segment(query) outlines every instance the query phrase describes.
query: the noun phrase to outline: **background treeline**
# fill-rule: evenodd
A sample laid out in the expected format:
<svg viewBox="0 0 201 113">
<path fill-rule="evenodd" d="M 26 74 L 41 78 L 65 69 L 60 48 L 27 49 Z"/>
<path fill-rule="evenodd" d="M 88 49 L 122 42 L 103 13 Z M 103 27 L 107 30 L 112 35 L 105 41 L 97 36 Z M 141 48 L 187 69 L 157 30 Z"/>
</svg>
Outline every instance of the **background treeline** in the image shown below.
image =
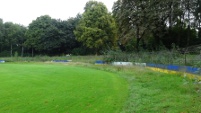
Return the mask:
<svg viewBox="0 0 201 113">
<path fill-rule="evenodd" d="M 3 23 L 1 19 L 0 24 L 0 56 L 12 56 L 16 55 L 23 56 L 46 55 L 60 55 L 66 53 L 70 53 L 73 51 L 77 52 L 76 48 L 81 48 L 81 44 L 75 39 L 75 36 L 73 32 L 80 18 L 80 15 L 74 18 L 71 18 L 66 21 L 59 20 L 53 19 L 50 16 L 47 15 L 39 17 L 35 20 L 27 27 L 9 22 Z M 80 54 L 82 54 L 81 51 Z"/>
<path fill-rule="evenodd" d="M 10 22 L 4 22 L 0 18 L 0 56 L 24 56 L 47 55 L 53 56 L 71 54 L 77 55 L 96 54 L 101 54 L 105 51 L 110 50 L 115 50 L 119 49 L 123 51 L 131 52 L 144 50 L 149 51 L 157 51 L 163 49 L 171 49 L 172 45 L 182 48 L 194 45 L 201 44 L 201 0 L 167 0 L 163 1 L 159 0 L 119 0 L 114 3 L 112 13 L 109 13 L 106 7 L 103 3 L 95 1 L 90 1 L 86 3 L 84 14 L 79 14 L 75 17 L 64 20 L 54 19 L 47 15 L 43 15 L 32 21 L 28 27 Z"/>
<path fill-rule="evenodd" d="M 162 48 L 167 48 L 171 49 L 172 45 L 175 45 L 182 48 L 192 45 L 200 44 L 201 40 L 201 0 L 118 0 L 113 7 L 113 15 L 115 19 L 118 26 L 118 35 L 119 43 L 123 49 L 127 51 L 131 51 L 135 50 L 139 51 L 141 48 L 149 50 L 159 50 Z"/>
</svg>

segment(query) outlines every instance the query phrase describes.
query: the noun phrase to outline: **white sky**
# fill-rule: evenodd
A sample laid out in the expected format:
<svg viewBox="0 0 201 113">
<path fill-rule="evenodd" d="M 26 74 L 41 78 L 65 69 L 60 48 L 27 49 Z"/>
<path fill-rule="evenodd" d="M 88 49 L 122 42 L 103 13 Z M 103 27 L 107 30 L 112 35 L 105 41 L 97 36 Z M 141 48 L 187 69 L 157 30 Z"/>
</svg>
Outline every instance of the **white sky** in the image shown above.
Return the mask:
<svg viewBox="0 0 201 113">
<path fill-rule="evenodd" d="M 85 5 L 89 0 L 0 0 L 0 18 L 3 19 L 4 22 L 11 22 L 27 26 L 34 20 L 38 17 L 42 15 L 48 15 L 52 17 L 52 18 L 66 20 L 70 17 L 74 17 L 79 13 L 83 13 Z M 103 2 L 111 13 L 112 9 L 113 3 L 117 0 L 96 0 Z"/>
</svg>

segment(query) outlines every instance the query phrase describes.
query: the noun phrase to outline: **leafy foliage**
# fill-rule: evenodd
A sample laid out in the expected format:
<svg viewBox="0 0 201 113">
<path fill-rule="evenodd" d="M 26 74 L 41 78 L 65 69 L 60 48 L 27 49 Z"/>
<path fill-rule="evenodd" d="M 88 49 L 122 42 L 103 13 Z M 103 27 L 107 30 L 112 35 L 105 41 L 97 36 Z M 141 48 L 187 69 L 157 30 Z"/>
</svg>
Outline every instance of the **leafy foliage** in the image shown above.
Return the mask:
<svg viewBox="0 0 201 113">
<path fill-rule="evenodd" d="M 78 41 L 82 42 L 85 46 L 91 49 L 93 48 L 97 53 L 101 51 L 101 50 L 105 50 L 106 48 L 111 47 L 109 48 L 115 47 L 116 41 L 116 29 L 114 20 L 110 14 L 108 12 L 106 7 L 103 3 L 94 1 L 88 1 L 85 7 L 85 11 L 74 33 L 75 33 L 76 36 Z"/>
<path fill-rule="evenodd" d="M 102 2 L 92 1 L 87 2 L 85 8 L 84 7 L 85 12 L 67 20 L 54 19 L 47 15 L 40 16 L 27 27 L 9 22 L 4 23 L 2 19 L 0 19 L 0 56 L 13 56 L 13 52 L 21 53 L 21 56 L 48 55 L 59 55 L 70 54 L 72 53 L 77 55 L 96 54 L 101 54 L 108 50 L 113 50 L 117 49 L 117 44 L 121 50 L 126 52 L 143 51 L 158 51 L 165 48 L 172 49 L 172 44 L 174 44 L 180 48 L 186 48 L 190 46 L 200 44 L 201 42 L 201 13 L 200 0 L 167 0 L 163 1 L 159 0 L 117 0 L 114 4 L 112 14 L 108 12 L 107 8 Z"/>
<path fill-rule="evenodd" d="M 51 55 L 55 54 L 59 54 L 69 52 L 71 51 L 69 50 L 75 47 L 77 42 L 76 43 L 75 37 L 73 33 L 73 29 L 74 30 L 76 25 L 79 20 L 79 18 L 71 18 L 67 21 L 64 21 L 53 19 L 47 15 L 46 15 L 38 18 L 29 25 L 29 28 L 26 34 L 28 38 L 27 42 L 26 43 L 27 47 L 33 48 L 37 51 L 41 52 L 45 52 L 47 54 Z"/>
<path fill-rule="evenodd" d="M 118 26 L 119 36 L 119 43 L 125 47 L 132 38 L 136 38 L 136 50 L 139 50 L 140 41 L 142 42 L 142 46 L 145 50 L 148 47 L 145 45 L 152 45 L 147 49 L 152 50 L 159 50 L 160 46 L 164 44 L 166 47 L 170 48 L 172 43 L 176 43 L 179 47 L 185 47 L 190 45 L 195 44 L 194 41 L 196 32 L 191 32 L 200 27 L 200 19 L 198 10 L 200 6 L 200 1 L 198 0 L 188 1 L 190 0 L 168 0 L 164 1 L 158 0 L 148 0 L 150 1 L 142 0 L 118 0 L 113 7 L 113 15 L 116 21 Z M 186 30 L 185 40 L 181 39 L 182 31 Z M 174 33 L 178 31 L 179 30 L 177 37 L 174 36 Z M 195 41 L 201 40 L 201 37 L 198 37 L 199 39 Z M 183 40 L 182 44 L 178 41 Z M 178 29 L 172 29 L 176 27 Z"/>
<path fill-rule="evenodd" d="M 15 51 L 18 47 L 22 47 L 24 43 L 25 37 L 26 39 L 25 35 L 24 35 L 27 29 L 23 26 L 16 24 L 11 23 L 13 22 L 8 22 L 4 23 L 4 31 L 3 29 L 4 35 L 3 33 L 4 37 L 2 41 L 4 43 L 2 43 L 5 47 L 9 47 L 10 45 L 10 55 L 12 58 L 13 54 L 13 50 L 14 50 L 13 46 L 15 46 Z M 23 50 L 21 54 L 23 55 Z"/>
</svg>

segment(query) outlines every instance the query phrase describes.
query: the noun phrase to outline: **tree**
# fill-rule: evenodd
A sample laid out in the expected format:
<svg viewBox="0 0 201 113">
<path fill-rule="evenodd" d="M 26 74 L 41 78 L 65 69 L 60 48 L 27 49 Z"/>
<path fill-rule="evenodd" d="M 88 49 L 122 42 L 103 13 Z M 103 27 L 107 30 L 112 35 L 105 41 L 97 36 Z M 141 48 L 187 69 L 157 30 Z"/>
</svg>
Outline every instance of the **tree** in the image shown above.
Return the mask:
<svg viewBox="0 0 201 113">
<path fill-rule="evenodd" d="M 31 48 L 32 52 L 32 56 L 33 58 L 34 50 L 39 50 L 39 51 L 43 49 L 44 44 L 41 43 L 42 36 L 46 35 L 45 34 L 45 31 L 51 26 L 50 22 L 51 24 L 51 17 L 47 15 L 39 17 L 35 20 L 31 22 L 33 23 L 30 23 L 28 27 L 28 32 L 27 30 L 26 35 L 27 39 L 25 43 L 26 43 L 26 47 Z"/>
<path fill-rule="evenodd" d="M 198 30 L 198 37 L 201 38 L 201 0 L 196 0 L 195 6 L 196 6 L 194 14 L 196 23 L 196 26 Z"/>
<path fill-rule="evenodd" d="M 20 31 L 19 26 L 20 25 L 14 24 L 11 22 L 7 22 L 4 24 L 5 28 L 5 36 L 4 34 L 5 38 L 5 44 L 6 42 L 9 46 L 10 44 L 10 55 L 12 58 L 13 54 L 13 45 L 15 45 L 17 40 L 18 34 L 19 29 Z"/>
<path fill-rule="evenodd" d="M 2 52 L 6 52 L 2 55 L 7 56 L 7 52 L 5 51 L 10 51 L 10 55 L 12 58 L 13 54 L 13 51 L 18 51 L 18 47 L 22 47 L 21 55 L 23 56 L 23 46 L 24 40 L 26 40 L 25 34 L 26 30 L 26 27 L 23 26 L 18 24 L 13 24 L 15 23 L 9 22 L 3 23 L 3 20 L 0 19 L 0 53 Z M 10 47 L 10 49 L 6 49 L 8 48 Z"/>
<path fill-rule="evenodd" d="M 2 50 L 4 43 L 4 26 L 3 21 L 4 20 L 0 19 L 0 52 L 2 52 Z"/>
<path fill-rule="evenodd" d="M 120 48 L 120 49 L 124 51 L 127 50 L 126 47 L 128 45 L 133 45 L 131 44 L 129 44 L 133 42 L 133 40 L 132 40 L 135 34 L 135 30 L 131 28 L 133 27 L 132 26 L 129 21 L 130 21 L 129 15 L 129 11 L 126 10 L 124 6 L 123 8 L 123 1 L 121 0 L 119 0 L 115 2 L 113 6 L 113 12 L 112 10 L 113 16 L 114 18 L 116 23 L 118 32 L 117 31 L 118 41 L 118 45 Z M 133 49 L 133 47 L 131 46 L 130 46 L 129 51 L 130 49 L 130 48 Z"/>
<path fill-rule="evenodd" d="M 116 27 L 115 22 L 111 14 L 109 14 L 107 9 L 105 5 L 101 2 L 94 1 L 90 1 L 86 3 L 85 10 L 79 23 L 74 32 L 76 37 L 78 41 L 82 42 L 85 46 L 91 49 L 94 49 L 95 52 L 98 53 L 103 50 L 107 49 L 108 47 L 112 48 L 112 47 L 116 46 L 116 38 L 117 40 L 116 31 Z"/>
<path fill-rule="evenodd" d="M 70 18 L 66 21 L 61 21 L 58 27 L 64 34 L 63 38 L 64 40 L 62 44 L 61 45 L 61 51 L 65 52 L 63 53 L 69 53 L 67 54 L 71 53 L 74 48 L 78 48 L 80 45 L 78 41 L 77 41 L 75 36 L 74 31 L 75 30 L 78 23 L 80 21 L 81 15 L 78 14 L 75 18 Z"/>
<path fill-rule="evenodd" d="M 68 19 L 67 21 L 63 21 L 59 19 L 52 19 L 50 16 L 46 15 L 44 16 L 39 17 L 35 20 L 29 25 L 28 30 L 26 34 L 27 37 L 26 46 L 32 49 L 32 57 L 33 55 L 33 51 L 35 51 L 39 53 L 40 54 L 54 55 L 58 55 L 62 54 L 69 53 L 71 52 L 74 47 L 75 49 L 76 44 L 77 40 L 76 42 L 75 36 L 73 32 L 75 30 L 75 26 L 76 26 L 79 20 L 79 17 L 73 18 Z"/>
<path fill-rule="evenodd" d="M 54 19 L 47 15 L 39 17 L 30 24 L 29 25 L 28 30 L 26 34 L 27 37 L 26 46 L 32 49 L 32 55 L 33 57 L 33 52 L 34 50 L 48 54 L 52 54 L 55 50 L 56 49 L 58 49 L 63 41 L 64 41 L 63 38 L 64 34 L 58 27 L 58 21 Z"/>
<path fill-rule="evenodd" d="M 21 47 L 21 57 L 25 56 L 24 55 L 24 52 L 25 42 L 27 38 L 25 34 L 26 34 L 27 28 L 21 25 L 18 25 L 18 30 L 16 36 L 16 43 L 17 47 Z"/>
<path fill-rule="evenodd" d="M 150 39 L 150 37 L 155 40 L 151 42 L 156 43 L 151 47 L 156 49 L 154 50 L 158 50 L 159 46 L 160 46 L 161 42 L 167 44 L 166 47 L 170 47 L 173 42 L 179 42 L 184 39 L 184 38 L 181 33 L 187 28 L 187 32 L 188 34 L 184 37 L 187 37 L 185 43 L 181 44 L 186 46 L 191 45 L 191 39 L 195 38 L 190 36 L 194 36 L 194 32 L 190 32 L 192 31 L 197 27 L 193 26 L 195 22 L 199 23 L 199 19 L 195 20 L 195 16 L 193 15 L 195 11 L 200 12 L 196 10 L 199 5 L 198 5 L 200 0 L 167 0 L 163 1 L 159 0 L 119 0 L 114 4 L 113 9 L 113 14 L 117 23 L 118 27 L 118 31 L 120 32 L 119 39 L 121 41 L 127 41 L 131 40 L 131 38 L 135 37 L 136 39 L 136 49 L 139 50 L 139 44 L 141 40 L 143 47 L 145 46 L 144 42 L 150 43 Z M 175 26 L 177 26 L 176 30 L 181 32 L 180 33 L 176 38 L 172 35 L 176 32 L 172 31 L 175 30 Z M 199 17 L 197 12 L 196 15 L 197 13 L 197 18 Z"/>
</svg>

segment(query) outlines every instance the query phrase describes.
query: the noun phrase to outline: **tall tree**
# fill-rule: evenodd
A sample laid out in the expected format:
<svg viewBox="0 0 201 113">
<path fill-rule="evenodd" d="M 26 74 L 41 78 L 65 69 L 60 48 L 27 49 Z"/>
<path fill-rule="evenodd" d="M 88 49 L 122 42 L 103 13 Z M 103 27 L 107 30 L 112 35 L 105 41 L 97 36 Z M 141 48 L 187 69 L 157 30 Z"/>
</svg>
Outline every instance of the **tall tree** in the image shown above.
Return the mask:
<svg viewBox="0 0 201 113">
<path fill-rule="evenodd" d="M 17 40 L 17 34 L 19 30 L 19 27 L 18 26 L 20 25 L 14 24 L 11 22 L 7 22 L 4 24 L 5 28 L 5 41 L 9 46 L 10 44 L 10 55 L 12 58 L 13 54 L 13 45 L 15 45 Z"/>
<path fill-rule="evenodd" d="M 196 26 L 198 30 L 198 37 L 201 38 L 201 0 L 196 0 L 196 5 L 195 3 L 196 8 L 194 14 L 195 16 Z"/>
<path fill-rule="evenodd" d="M 133 38 L 134 36 L 136 39 L 136 49 L 139 50 L 139 43 L 140 41 L 144 42 L 144 40 L 149 43 L 148 40 L 149 42 L 150 37 L 153 37 L 155 43 L 156 48 L 158 48 L 161 42 L 168 44 L 167 46 L 171 45 L 172 43 L 179 42 L 184 39 L 181 33 L 177 37 L 173 37 L 177 35 L 172 35 L 175 33 L 173 27 L 177 26 L 178 31 L 182 31 L 187 28 L 188 29 L 187 31 L 188 35 L 184 37 L 188 37 L 186 41 L 185 40 L 186 44 L 180 44 L 183 45 L 189 45 L 191 41 L 193 33 L 193 29 L 195 29 L 194 24 L 195 20 L 195 16 L 193 15 L 196 10 L 196 5 L 199 6 L 198 3 L 199 0 L 167 0 L 163 1 L 159 0 L 119 0 L 114 4 L 113 9 L 113 14 L 117 22 L 118 27 L 119 31 L 121 34 L 119 36 L 120 40 L 124 41 L 128 39 L 129 39 L 129 37 Z M 179 24 L 180 27 L 178 27 Z"/>
<path fill-rule="evenodd" d="M 26 34 L 27 37 L 26 46 L 32 49 L 32 57 L 33 55 L 33 51 L 36 50 L 40 52 L 45 52 L 46 54 L 50 54 L 54 51 L 52 50 L 59 48 L 61 43 L 63 42 L 62 36 L 64 35 L 57 27 L 57 20 L 51 18 L 50 16 L 47 15 L 39 17 L 30 24 L 29 25 L 28 30 Z"/>
<path fill-rule="evenodd" d="M 4 43 L 4 26 L 3 21 L 4 20 L 0 19 L 0 52 L 2 52 L 2 50 Z"/>
<path fill-rule="evenodd" d="M 62 21 L 60 22 L 60 26 L 58 26 L 61 31 L 65 34 L 63 38 L 64 40 L 62 44 L 61 45 L 61 51 L 65 52 L 63 53 L 68 53 L 68 54 L 72 52 L 73 49 L 78 47 L 79 45 L 78 41 L 77 41 L 75 36 L 74 31 L 75 30 L 77 25 L 80 20 L 81 16 L 79 13 L 75 18 L 70 18 L 66 21 Z"/>
<path fill-rule="evenodd" d="M 116 27 L 115 22 L 111 14 L 109 14 L 107 9 L 105 5 L 101 2 L 94 1 L 90 1 L 86 3 L 85 10 L 79 23 L 74 33 L 75 33 L 76 37 L 77 37 L 78 41 L 82 42 L 85 46 L 91 49 L 95 49 L 93 50 L 97 53 L 110 47 L 111 48 L 115 46 L 117 37 L 116 34 Z"/>
<path fill-rule="evenodd" d="M 26 34 L 27 28 L 21 25 L 18 25 L 18 30 L 16 36 L 16 43 L 17 47 L 20 47 L 21 49 L 21 57 L 25 56 L 24 55 L 25 42 L 27 38 L 25 34 Z"/>
<path fill-rule="evenodd" d="M 75 36 L 73 32 L 75 30 L 75 26 L 76 26 L 79 20 L 79 17 L 73 18 L 68 19 L 67 21 L 63 21 L 59 19 L 52 19 L 50 16 L 46 15 L 44 16 L 39 17 L 35 20 L 29 25 L 28 30 L 26 34 L 27 38 L 26 42 L 26 46 L 32 49 L 32 57 L 33 55 L 33 51 L 35 51 L 42 54 L 51 55 L 57 55 L 70 53 L 75 46 L 77 41 L 75 40 Z"/>
<path fill-rule="evenodd" d="M 34 50 L 40 50 L 38 51 L 42 50 L 45 44 L 41 43 L 42 36 L 45 36 L 45 32 L 49 27 L 50 29 L 51 23 L 51 17 L 47 15 L 39 17 L 36 20 L 32 21 L 33 22 L 29 24 L 27 33 L 26 34 L 27 38 L 26 45 L 27 47 L 31 48 L 32 52 L 32 57 L 34 53 Z"/>
<path fill-rule="evenodd" d="M 160 12 L 164 10 L 159 1 L 160 0 L 152 0 L 148 1 L 144 0 L 118 0 L 113 7 L 113 13 L 121 30 L 122 31 L 119 31 L 124 33 L 118 37 L 122 40 L 125 40 L 125 34 L 131 34 L 127 36 L 134 37 L 136 38 L 136 49 L 139 50 L 139 43 L 141 40 L 143 44 L 144 42 L 144 37 L 151 32 L 157 32 L 155 31 L 162 29 L 160 28 L 164 28 L 165 21 L 167 18 L 166 14 Z"/>
</svg>

